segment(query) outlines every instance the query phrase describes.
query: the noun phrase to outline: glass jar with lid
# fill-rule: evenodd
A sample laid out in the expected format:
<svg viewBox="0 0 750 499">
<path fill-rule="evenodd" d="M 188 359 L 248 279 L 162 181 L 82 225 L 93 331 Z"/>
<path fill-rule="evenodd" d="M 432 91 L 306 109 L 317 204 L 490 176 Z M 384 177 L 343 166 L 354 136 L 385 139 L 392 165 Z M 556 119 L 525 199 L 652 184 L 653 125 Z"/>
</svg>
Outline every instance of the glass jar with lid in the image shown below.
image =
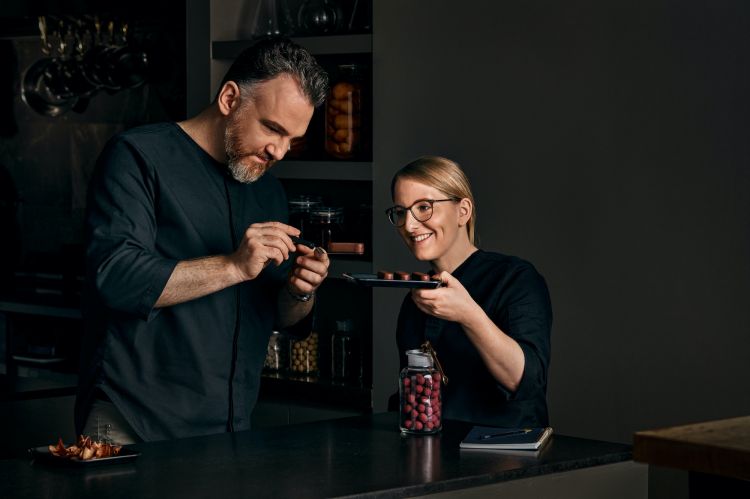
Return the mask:
<svg viewBox="0 0 750 499">
<path fill-rule="evenodd" d="M 305 237 L 324 249 L 328 249 L 328 243 L 340 241 L 343 233 L 344 212 L 342 207 L 321 206 L 311 209 L 310 213 L 309 230 L 305 233 Z"/>
<path fill-rule="evenodd" d="M 336 321 L 336 328 L 331 339 L 331 372 L 332 378 L 340 380 L 354 380 L 361 376 L 359 356 L 359 348 L 353 328 L 353 323 L 350 319 Z"/>
<path fill-rule="evenodd" d="M 306 195 L 299 195 L 288 200 L 289 216 L 289 224 L 299 229 L 303 238 L 307 237 L 306 232 L 308 228 L 310 220 L 310 211 L 322 205 L 322 199 L 320 196 Z"/>
<path fill-rule="evenodd" d="M 439 432 L 442 428 L 441 423 L 441 373 L 433 366 L 433 358 L 431 354 L 419 349 L 406 351 L 408 365 L 400 373 L 399 391 L 400 399 L 400 415 L 399 419 L 401 432 L 412 434 L 430 434 Z"/>
<path fill-rule="evenodd" d="M 363 147 L 363 136 L 362 132 L 363 120 L 363 104 L 362 100 L 363 86 L 362 68 L 354 63 L 353 64 L 339 65 L 326 101 L 325 114 L 325 149 L 328 154 L 339 159 L 351 159 L 361 154 Z"/>
<path fill-rule="evenodd" d="M 317 374 L 319 370 L 318 363 L 319 357 L 318 332 L 311 332 L 309 336 L 306 338 L 292 342 L 291 349 L 290 369 L 293 373 L 304 374 Z"/>
<path fill-rule="evenodd" d="M 300 33 L 304 35 L 327 35 L 335 33 L 341 28 L 344 23 L 342 11 L 337 0 L 303 0 L 299 8 L 297 15 L 298 28 Z"/>
<path fill-rule="evenodd" d="M 287 335 L 279 331 L 273 331 L 268 343 L 266 356 L 264 364 L 264 370 L 271 372 L 280 372 L 286 370 L 289 365 L 289 354 L 290 344 Z"/>
</svg>

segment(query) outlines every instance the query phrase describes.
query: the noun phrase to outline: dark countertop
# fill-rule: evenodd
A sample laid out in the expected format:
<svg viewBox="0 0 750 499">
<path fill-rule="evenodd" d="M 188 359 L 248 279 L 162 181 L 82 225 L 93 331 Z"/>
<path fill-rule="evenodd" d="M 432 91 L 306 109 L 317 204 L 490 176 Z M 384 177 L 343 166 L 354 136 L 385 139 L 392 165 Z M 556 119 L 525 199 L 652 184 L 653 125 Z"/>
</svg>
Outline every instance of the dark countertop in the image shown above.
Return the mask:
<svg viewBox="0 0 750 499">
<path fill-rule="evenodd" d="M 496 452 L 459 450 L 458 444 L 471 425 L 446 420 L 442 433 L 434 436 L 402 436 L 397 429 L 397 413 L 385 413 L 260 430 L 134 445 L 143 454 L 129 463 L 92 467 L 52 466 L 33 461 L 28 457 L 0 460 L 0 494 L 4 497 L 102 497 L 111 498 L 271 497 L 402 497 L 446 491 L 630 460 L 632 455 L 629 445 L 555 435 L 538 456 L 521 456 Z"/>
</svg>

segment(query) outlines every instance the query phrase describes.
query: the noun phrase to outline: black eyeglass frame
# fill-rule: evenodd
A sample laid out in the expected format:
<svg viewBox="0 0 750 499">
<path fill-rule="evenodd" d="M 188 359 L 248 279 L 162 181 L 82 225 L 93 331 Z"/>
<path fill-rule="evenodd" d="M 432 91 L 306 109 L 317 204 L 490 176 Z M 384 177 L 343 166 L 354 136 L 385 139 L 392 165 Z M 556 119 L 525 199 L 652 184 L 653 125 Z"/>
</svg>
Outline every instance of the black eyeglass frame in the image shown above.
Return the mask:
<svg viewBox="0 0 750 499">
<path fill-rule="evenodd" d="M 400 208 L 411 213 L 415 220 L 419 221 L 420 223 L 428 221 L 432 217 L 434 210 L 434 205 L 435 203 L 451 201 L 456 202 L 460 201 L 462 199 L 455 197 L 449 197 L 451 198 L 437 199 L 421 199 L 417 200 L 407 208 L 399 205 L 392 206 L 384 211 L 390 223 L 397 228 L 405 225 L 407 216 L 404 216 L 402 224 L 397 224 L 392 218 L 392 213 L 398 208 Z M 422 220 L 411 209 L 418 204 L 426 202 L 430 204 L 430 215 L 426 218 Z"/>
</svg>

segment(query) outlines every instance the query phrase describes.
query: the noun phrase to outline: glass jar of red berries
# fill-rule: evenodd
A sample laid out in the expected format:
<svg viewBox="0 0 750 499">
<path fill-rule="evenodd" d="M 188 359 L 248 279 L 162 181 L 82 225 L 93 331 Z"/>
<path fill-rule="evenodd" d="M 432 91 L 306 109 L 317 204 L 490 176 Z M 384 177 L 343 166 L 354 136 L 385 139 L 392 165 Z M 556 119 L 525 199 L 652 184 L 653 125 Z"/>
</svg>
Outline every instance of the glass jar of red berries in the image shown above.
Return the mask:
<svg viewBox="0 0 750 499">
<path fill-rule="evenodd" d="M 419 350 L 410 350 L 406 352 L 408 365 L 400 372 L 400 419 L 400 430 L 405 433 L 418 434 L 432 434 L 441 430 L 441 374 L 433 365 L 433 358 L 430 353 Z"/>
</svg>

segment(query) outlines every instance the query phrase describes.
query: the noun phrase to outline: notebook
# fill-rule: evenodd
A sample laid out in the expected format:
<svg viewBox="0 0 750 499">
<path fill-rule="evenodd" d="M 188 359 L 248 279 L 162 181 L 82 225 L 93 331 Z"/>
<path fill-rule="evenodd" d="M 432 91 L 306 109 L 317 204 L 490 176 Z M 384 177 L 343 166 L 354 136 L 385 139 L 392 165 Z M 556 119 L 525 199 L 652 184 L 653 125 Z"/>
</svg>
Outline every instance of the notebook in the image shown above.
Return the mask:
<svg viewBox="0 0 750 499">
<path fill-rule="evenodd" d="M 522 428 L 507 428 L 480 426 L 474 426 L 460 444 L 460 448 L 465 449 L 525 450 L 536 450 L 546 443 L 553 432 L 552 427 Z"/>
</svg>

